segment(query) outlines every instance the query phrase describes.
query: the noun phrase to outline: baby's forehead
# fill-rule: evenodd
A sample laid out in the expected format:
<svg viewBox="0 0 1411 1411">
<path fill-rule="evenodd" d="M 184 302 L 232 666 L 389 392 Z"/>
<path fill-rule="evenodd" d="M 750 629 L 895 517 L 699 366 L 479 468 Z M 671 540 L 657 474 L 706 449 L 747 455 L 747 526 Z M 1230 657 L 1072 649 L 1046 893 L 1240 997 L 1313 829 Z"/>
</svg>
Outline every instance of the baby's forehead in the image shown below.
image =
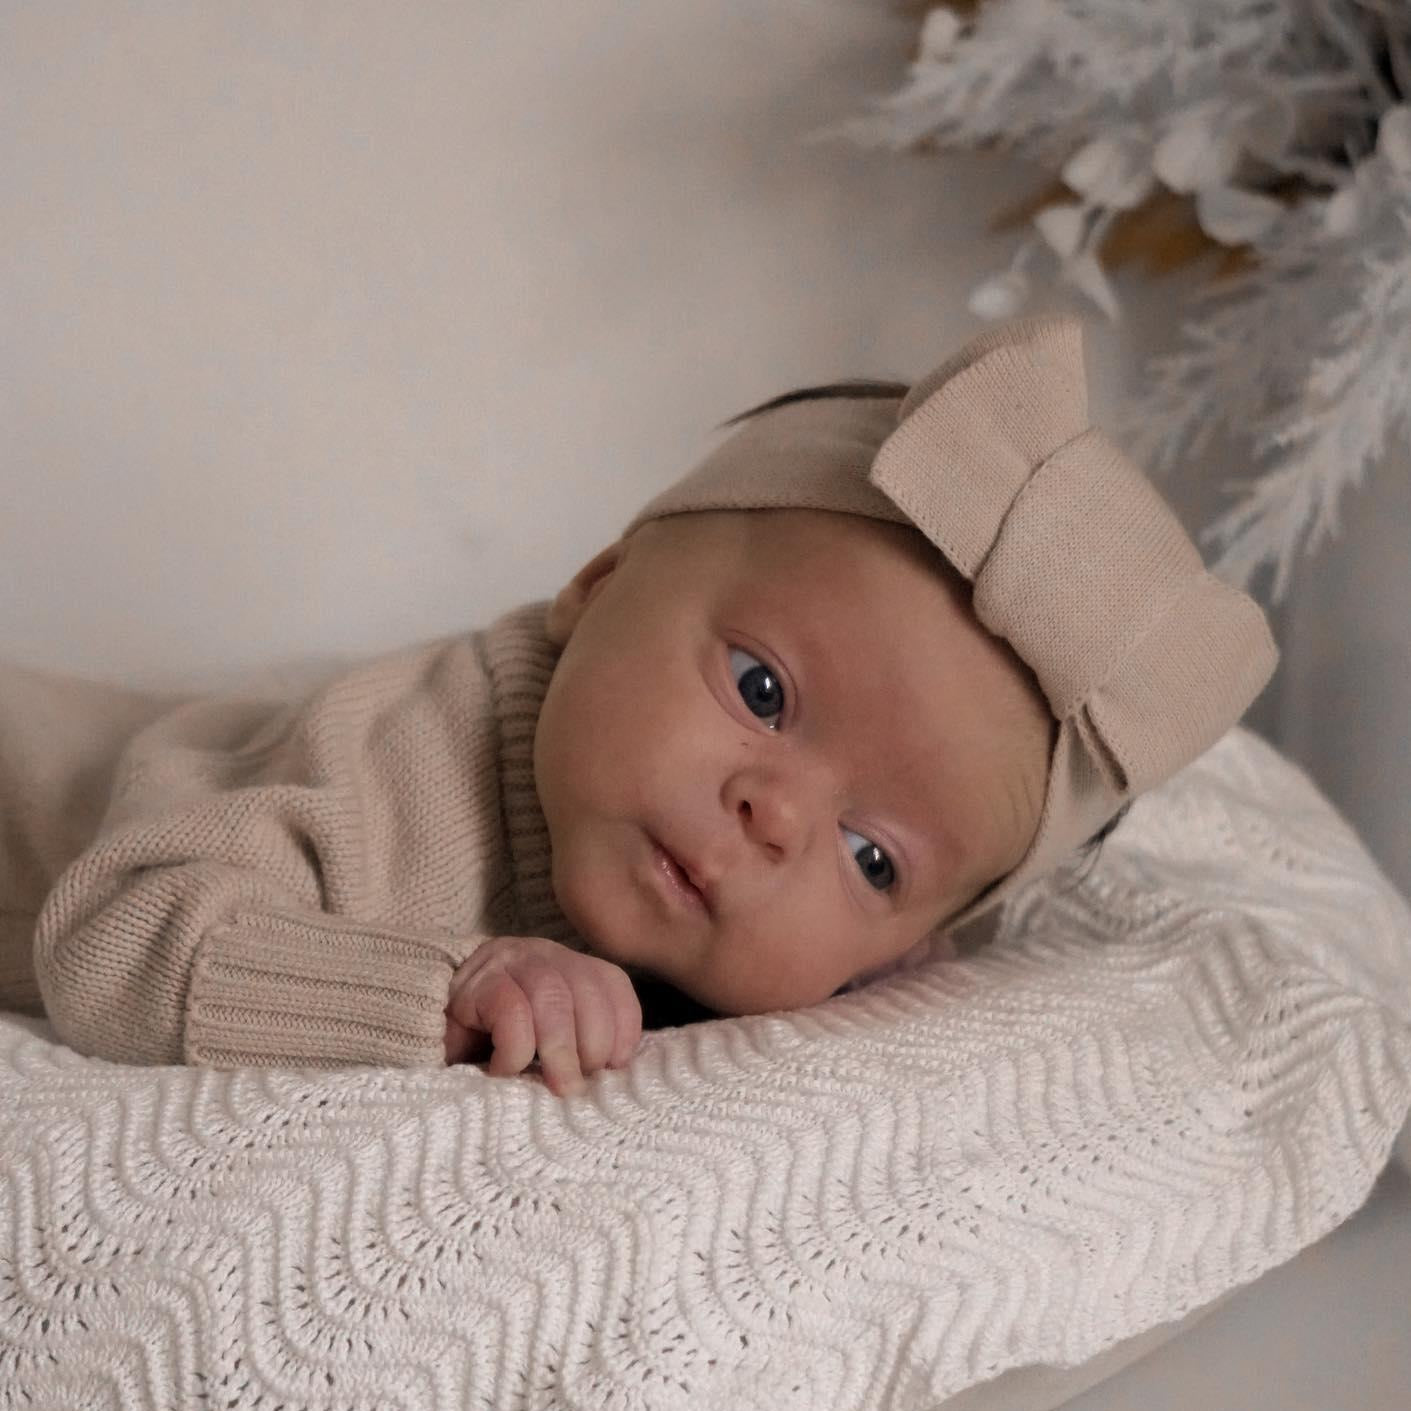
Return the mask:
<svg viewBox="0 0 1411 1411">
<path fill-rule="evenodd" d="M 800 613 L 812 608 L 833 618 L 851 607 L 861 614 L 938 612 L 959 615 L 974 623 L 969 584 L 915 526 L 853 514 L 801 509 L 785 511 L 759 511 L 737 516 L 721 540 L 721 555 L 736 571 L 741 589 L 786 594 Z M 870 629 L 879 625 L 869 617 Z"/>
</svg>

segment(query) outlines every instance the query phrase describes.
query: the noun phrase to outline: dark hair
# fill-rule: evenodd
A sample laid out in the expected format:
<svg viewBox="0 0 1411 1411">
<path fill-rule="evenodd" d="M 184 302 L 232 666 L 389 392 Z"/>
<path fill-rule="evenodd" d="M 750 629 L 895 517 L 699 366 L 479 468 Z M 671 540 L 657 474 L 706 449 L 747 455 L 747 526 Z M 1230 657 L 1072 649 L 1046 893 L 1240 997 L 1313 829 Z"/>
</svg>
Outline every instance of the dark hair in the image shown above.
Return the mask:
<svg viewBox="0 0 1411 1411">
<path fill-rule="evenodd" d="M 910 384 L 876 379 L 855 379 L 847 381 L 800 389 L 785 393 L 740 413 L 717 426 L 716 430 L 727 428 L 758 414 L 795 401 L 813 398 L 848 397 L 865 398 L 903 398 L 910 389 Z"/>
<path fill-rule="evenodd" d="M 905 398 L 911 384 L 877 379 L 854 379 L 820 386 L 797 389 L 780 395 L 736 415 L 714 429 L 724 429 L 764 412 L 792 402 L 813 398 L 847 397 L 870 398 Z M 1111 835 L 1130 811 L 1133 802 L 1129 799 L 1097 832 L 1078 848 L 1077 855 L 1091 860 L 1090 867 L 1095 864 L 1100 855 L 1102 842 Z"/>
<path fill-rule="evenodd" d="M 1133 801 L 1129 799 L 1097 832 L 1078 848 L 1076 854 L 1090 860 L 1089 872 L 1100 856 L 1101 846 L 1107 837 L 1112 834 L 1131 809 Z"/>
</svg>

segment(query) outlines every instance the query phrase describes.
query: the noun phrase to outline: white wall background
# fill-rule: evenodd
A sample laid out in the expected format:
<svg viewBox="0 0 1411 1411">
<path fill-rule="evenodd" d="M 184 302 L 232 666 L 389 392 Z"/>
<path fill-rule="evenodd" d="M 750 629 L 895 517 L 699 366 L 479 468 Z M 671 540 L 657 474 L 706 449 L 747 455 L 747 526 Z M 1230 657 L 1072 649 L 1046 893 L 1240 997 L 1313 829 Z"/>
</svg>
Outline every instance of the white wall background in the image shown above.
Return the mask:
<svg viewBox="0 0 1411 1411">
<path fill-rule="evenodd" d="M 523 599 L 547 595 L 716 440 L 709 428 L 728 415 L 793 386 L 850 375 L 916 378 L 981 325 L 964 311 L 968 287 L 1007 259 L 1016 237 L 986 235 L 985 218 L 1044 179 L 1001 158 L 874 153 L 801 139 L 899 84 L 918 22 L 876 0 L 715 0 L 714 4 L 432 0 L 397 6 L 360 1 L 48 0 L 0 7 L 0 491 L 0 658 L 169 689 L 217 688 L 270 664 L 373 652 L 482 623 Z M 1309 769 L 1403 890 L 1411 893 L 1411 599 L 1411 479 L 1403 458 L 1348 502 L 1344 540 L 1301 570 L 1295 601 L 1272 615 L 1285 660 L 1246 720 Z M 1140 354 L 1171 344 L 1188 277 L 1150 291 L 1139 276 L 1118 276 L 1128 319 L 1116 328 L 1085 307 L 1098 419 L 1140 369 Z M 1194 532 L 1223 504 L 1217 484 L 1242 467 L 1228 456 L 1162 486 Z"/>
</svg>

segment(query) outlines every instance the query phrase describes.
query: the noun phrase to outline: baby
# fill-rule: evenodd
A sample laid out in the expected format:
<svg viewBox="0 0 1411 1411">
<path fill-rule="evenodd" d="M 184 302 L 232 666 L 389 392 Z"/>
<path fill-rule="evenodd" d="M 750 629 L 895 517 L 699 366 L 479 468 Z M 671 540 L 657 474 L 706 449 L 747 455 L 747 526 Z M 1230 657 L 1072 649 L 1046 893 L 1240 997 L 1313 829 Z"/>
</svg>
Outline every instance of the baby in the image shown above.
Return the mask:
<svg viewBox="0 0 1411 1411">
<path fill-rule="evenodd" d="M 352 668 L 298 702 L 164 697 L 13 667 L 0 676 L 0 1008 L 41 1009 L 74 1049 L 118 1061 L 279 1066 L 485 1062 L 491 1074 L 517 1074 L 536 1060 L 554 1093 L 577 1092 L 594 1071 L 628 1063 L 644 1026 L 640 993 L 661 984 L 709 1014 L 740 1015 L 812 1005 L 919 957 L 1109 830 L 1135 796 L 1170 776 L 1232 726 L 1271 677 L 1278 655 L 1257 604 L 1210 576 L 1164 501 L 1087 419 L 1079 323 L 1064 317 L 1017 320 L 983 334 L 915 385 L 851 383 L 787 394 L 734 419 L 744 426 L 641 513 L 549 602 L 516 609 L 485 630 L 435 639 Z"/>
</svg>

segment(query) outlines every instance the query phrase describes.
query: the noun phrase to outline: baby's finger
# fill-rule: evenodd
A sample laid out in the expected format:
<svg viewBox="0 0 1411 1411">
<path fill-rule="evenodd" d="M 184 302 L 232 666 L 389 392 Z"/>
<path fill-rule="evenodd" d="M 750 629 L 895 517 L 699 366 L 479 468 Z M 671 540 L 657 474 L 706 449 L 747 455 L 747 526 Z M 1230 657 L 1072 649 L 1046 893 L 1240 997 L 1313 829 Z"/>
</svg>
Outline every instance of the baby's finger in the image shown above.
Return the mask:
<svg viewBox="0 0 1411 1411">
<path fill-rule="evenodd" d="M 581 1090 L 584 1084 L 578 1056 L 574 994 L 566 979 L 557 970 L 545 965 L 535 967 L 520 979 L 533 1010 L 533 1020 L 541 1068 L 546 1084 L 555 1095 L 566 1096 Z"/>
<path fill-rule="evenodd" d="M 574 987 L 577 1052 L 581 1070 L 585 1075 L 594 1073 L 610 1064 L 617 1041 L 618 1018 L 614 999 L 604 978 L 584 978 Z"/>
<path fill-rule="evenodd" d="M 445 1016 L 444 1049 L 445 1064 L 450 1065 L 462 1062 L 473 1048 L 474 1038 L 471 1031 L 466 1029 L 447 1009 Z"/>
<path fill-rule="evenodd" d="M 534 1017 L 527 997 L 513 977 L 501 973 L 486 978 L 481 984 L 468 983 L 452 1001 L 454 1015 L 467 1026 L 490 1034 L 493 1048 L 487 1072 L 492 1076 L 509 1076 L 523 1071 L 533 1060 L 535 1049 Z"/>
<path fill-rule="evenodd" d="M 612 1068 L 624 1068 L 635 1053 L 640 1043 L 642 1032 L 642 1012 L 640 1000 L 632 983 L 625 971 L 618 969 L 612 987 L 615 1017 L 615 1044 L 609 1063 Z"/>
</svg>

